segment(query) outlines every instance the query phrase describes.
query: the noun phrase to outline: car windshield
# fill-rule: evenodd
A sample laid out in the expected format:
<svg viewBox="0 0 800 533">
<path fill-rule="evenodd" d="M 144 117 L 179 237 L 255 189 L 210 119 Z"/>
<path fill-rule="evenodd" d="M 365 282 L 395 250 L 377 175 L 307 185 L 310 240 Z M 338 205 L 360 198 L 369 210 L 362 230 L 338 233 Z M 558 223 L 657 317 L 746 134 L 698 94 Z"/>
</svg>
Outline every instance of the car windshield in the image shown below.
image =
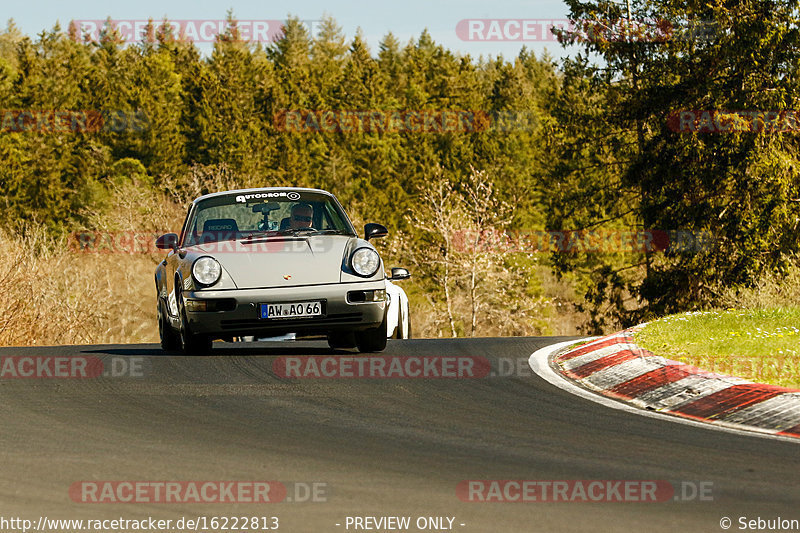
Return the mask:
<svg viewBox="0 0 800 533">
<path fill-rule="evenodd" d="M 316 192 L 298 191 L 263 190 L 244 193 L 234 193 L 216 196 L 200 201 L 186 227 L 185 245 L 190 245 L 228 240 L 249 239 L 260 237 L 291 235 L 335 234 L 356 235 L 352 225 L 337 201 L 328 195 Z"/>
</svg>

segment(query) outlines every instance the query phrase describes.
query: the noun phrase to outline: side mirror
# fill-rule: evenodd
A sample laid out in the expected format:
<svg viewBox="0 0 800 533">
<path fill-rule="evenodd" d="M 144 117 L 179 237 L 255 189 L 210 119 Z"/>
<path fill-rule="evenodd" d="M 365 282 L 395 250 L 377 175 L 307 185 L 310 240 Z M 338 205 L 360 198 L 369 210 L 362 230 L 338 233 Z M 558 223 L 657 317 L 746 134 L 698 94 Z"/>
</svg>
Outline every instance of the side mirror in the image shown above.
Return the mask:
<svg viewBox="0 0 800 533">
<path fill-rule="evenodd" d="M 157 238 L 155 244 L 157 249 L 168 250 L 177 250 L 177 247 L 179 238 L 177 234 L 173 233 L 167 233 Z"/>
<path fill-rule="evenodd" d="M 374 223 L 367 223 L 364 228 L 365 236 L 365 240 L 368 241 L 373 238 L 382 237 L 388 235 L 388 231 L 386 227 L 380 224 Z"/>
<path fill-rule="evenodd" d="M 407 269 L 398 267 L 391 268 L 391 277 L 388 279 L 392 281 L 397 281 L 404 280 L 410 278 L 410 274 Z"/>
</svg>

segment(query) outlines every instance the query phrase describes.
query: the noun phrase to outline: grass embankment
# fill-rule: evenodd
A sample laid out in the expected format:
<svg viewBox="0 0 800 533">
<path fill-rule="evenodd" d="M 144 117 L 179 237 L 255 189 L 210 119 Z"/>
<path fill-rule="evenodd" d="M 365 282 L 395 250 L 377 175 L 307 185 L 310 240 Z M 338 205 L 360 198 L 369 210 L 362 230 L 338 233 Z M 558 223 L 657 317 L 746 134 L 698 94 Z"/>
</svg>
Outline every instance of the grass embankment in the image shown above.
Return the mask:
<svg viewBox="0 0 800 533">
<path fill-rule="evenodd" d="M 783 307 L 735 310 L 720 310 L 693 312 L 669 316 L 650 323 L 634 337 L 637 344 L 657 355 L 694 365 L 709 371 L 732 375 L 758 382 L 800 389 L 800 306 L 785 306 Z"/>
</svg>

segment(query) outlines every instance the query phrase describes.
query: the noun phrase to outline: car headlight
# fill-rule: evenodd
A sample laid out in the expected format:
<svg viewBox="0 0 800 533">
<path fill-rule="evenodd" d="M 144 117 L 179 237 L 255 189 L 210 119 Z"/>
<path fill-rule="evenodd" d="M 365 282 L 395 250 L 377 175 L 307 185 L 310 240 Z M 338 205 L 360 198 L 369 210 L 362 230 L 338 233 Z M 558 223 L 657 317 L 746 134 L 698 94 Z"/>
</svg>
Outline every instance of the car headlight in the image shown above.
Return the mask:
<svg viewBox="0 0 800 533">
<path fill-rule="evenodd" d="M 204 256 L 195 261 L 192 268 L 192 274 L 195 280 L 202 285 L 209 286 L 217 282 L 220 278 L 222 269 L 218 261 L 212 257 Z"/>
<path fill-rule="evenodd" d="M 359 248 L 351 255 L 351 265 L 354 272 L 359 275 L 365 277 L 371 277 L 376 273 L 380 265 L 380 259 L 376 251 L 370 248 Z"/>
</svg>

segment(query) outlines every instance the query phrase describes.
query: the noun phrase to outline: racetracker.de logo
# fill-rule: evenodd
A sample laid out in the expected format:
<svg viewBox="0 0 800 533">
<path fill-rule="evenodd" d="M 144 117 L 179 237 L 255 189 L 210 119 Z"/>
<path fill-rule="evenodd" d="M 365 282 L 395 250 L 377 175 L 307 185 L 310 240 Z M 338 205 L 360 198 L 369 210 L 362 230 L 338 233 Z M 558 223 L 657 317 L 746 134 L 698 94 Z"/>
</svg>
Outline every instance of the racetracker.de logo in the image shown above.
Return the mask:
<svg viewBox="0 0 800 533">
<path fill-rule="evenodd" d="M 301 357 L 283 356 L 275 359 L 273 363 L 273 372 L 280 377 L 286 378 L 371 379 L 470 379 L 487 377 L 491 370 L 491 364 L 487 358 L 478 356 L 356 356 L 313 356 Z"/>
<path fill-rule="evenodd" d="M 466 253 L 597 253 L 650 253 L 655 252 L 692 253 L 712 250 L 718 240 L 709 231 L 657 230 L 613 230 L 609 229 L 581 230 L 506 230 L 484 229 L 482 230 L 456 230 L 449 237 L 455 251 Z"/>
<path fill-rule="evenodd" d="M 150 123 L 149 117 L 142 111 L 100 110 L 45 110 L 23 109 L 6 109 L 0 111 L 0 131 L 8 133 L 59 133 L 63 132 L 74 133 L 88 133 L 134 131 L 145 131 L 149 129 Z"/>
<path fill-rule="evenodd" d="M 142 377 L 144 373 L 144 361 L 142 357 L 112 357 L 104 360 L 96 356 L 2 356 L 0 360 L 0 379 L 77 379 L 107 377 Z"/>
<path fill-rule="evenodd" d="M 52 356 L 5 356 L 0 359 L 0 379 L 48 378 L 96 378 L 103 374 L 103 362 L 100 358 L 93 356 L 58 357 Z"/>
<path fill-rule="evenodd" d="M 345 110 L 283 110 L 273 115 L 273 125 L 277 131 L 291 133 L 473 133 L 491 131 L 509 132 L 514 131 L 532 131 L 538 127 L 538 117 L 534 112 L 526 110 L 507 110 L 497 111 L 463 110 Z"/>
<path fill-rule="evenodd" d="M 566 41 L 597 43 L 608 42 L 664 42 L 672 40 L 693 41 L 708 41 L 714 37 L 716 29 L 714 22 L 697 21 L 685 22 L 672 22 L 664 19 L 650 20 L 627 20 L 627 18 L 609 19 L 596 18 L 573 21 L 566 19 L 463 19 L 456 24 L 456 34 L 462 41 L 524 41 L 555 42 L 559 41 L 559 34 L 563 34 Z"/>
<path fill-rule="evenodd" d="M 279 481 L 121 481 L 77 481 L 69 487 L 70 498 L 77 503 L 143 503 L 166 504 L 204 503 L 280 503 L 287 497 L 287 487 Z"/>
<path fill-rule="evenodd" d="M 713 501 L 713 481 L 681 481 L 674 484 L 663 480 L 463 480 L 456 485 L 456 495 L 462 502 L 481 503 L 566 503 L 589 502 L 649 503 L 703 501 Z"/>
<path fill-rule="evenodd" d="M 228 20 L 216 19 L 175 20 L 161 21 L 128 19 L 130 20 L 73 20 L 71 23 L 81 36 L 91 41 L 98 41 L 102 30 L 106 28 L 114 30 L 124 43 L 133 43 L 148 39 L 153 40 L 154 34 L 166 24 L 174 37 L 196 43 L 213 43 L 220 36 L 233 28 Z M 245 41 L 268 43 L 282 38 L 285 20 L 236 20 L 235 25 L 241 39 Z M 299 21 L 313 33 L 318 21 L 313 20 Z"/>
<path fill-rule="evenodd" d="M 684 110 L 670 113 L 667 117 L 667 126 L 671 131 L 679 133 L 731 133 L 742 132 L 765 133 L 800 133 L 800 112 L 793 110 L 741 110 L 737 111 L 715 110 Z"/>
<path fill-rule="evenodd" d="M 278 235 L 271 236 L 263 234 L 262 230 L 238 231 L 212 229 L 192 236 L 190 246 L 199 246 L 204 253 L 233 254 L 296 252 L 307 250 L 306 243 L 293 239 L 285 239 Z M 164 255 L 165 251 L 156 247 L 156 239 L 167 232 L 141 232 L 129 231 L 111 232 L 86 230 L 71 233 L 67 239 L 67 248 L 73 253 L 102 254 L 143 254 Z M 315 244 L 315 251 L 327 250 L 334 244 L 327 239 Z"/>
</svg>

